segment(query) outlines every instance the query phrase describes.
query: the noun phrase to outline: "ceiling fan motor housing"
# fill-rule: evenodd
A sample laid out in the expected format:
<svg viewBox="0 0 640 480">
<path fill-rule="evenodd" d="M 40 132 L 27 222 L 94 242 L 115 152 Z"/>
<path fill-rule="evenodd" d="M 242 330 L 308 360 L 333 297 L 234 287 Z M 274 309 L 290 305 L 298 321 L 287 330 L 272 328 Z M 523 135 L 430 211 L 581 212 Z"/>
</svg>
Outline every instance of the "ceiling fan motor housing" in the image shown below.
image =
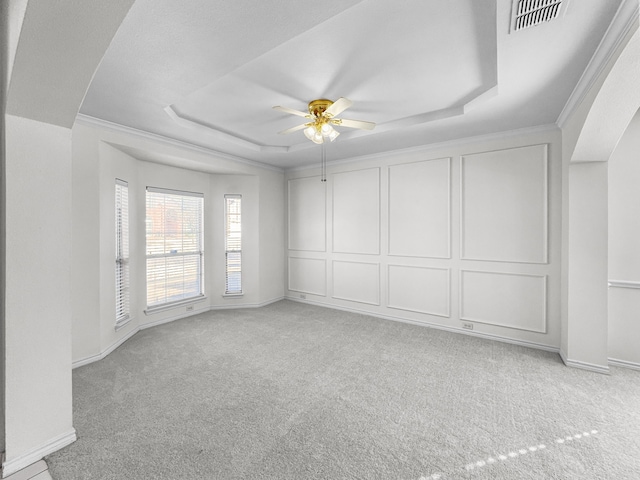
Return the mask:
<svg viewBox="0 0 640 480">
<path fill-rule="evenodd" d="M 321 117 L 324 113 L 334 102 L 330 100 L 326 99 L 319 99 L 309 102 L 308 107 L 309 113 L 313 115 L 317 118 Z"/>
</svg>

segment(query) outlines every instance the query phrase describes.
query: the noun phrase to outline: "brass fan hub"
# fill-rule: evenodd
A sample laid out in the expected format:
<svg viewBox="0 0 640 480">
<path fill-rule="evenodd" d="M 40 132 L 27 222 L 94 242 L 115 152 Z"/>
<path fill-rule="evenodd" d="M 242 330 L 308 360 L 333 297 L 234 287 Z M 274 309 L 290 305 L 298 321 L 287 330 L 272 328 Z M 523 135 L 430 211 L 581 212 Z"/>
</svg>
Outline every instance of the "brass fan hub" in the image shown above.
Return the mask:
<svg viewBox="0 0 640 480">
<path fill-rule="evenodd" d="M 334 102 L 330 100 L 326 99 L 317 99 L 309 102 L 308 107 L 309 113 L 313 115 L 317 118 L 322 117 L 327 108 L 329 108 Z"/>
</svg>

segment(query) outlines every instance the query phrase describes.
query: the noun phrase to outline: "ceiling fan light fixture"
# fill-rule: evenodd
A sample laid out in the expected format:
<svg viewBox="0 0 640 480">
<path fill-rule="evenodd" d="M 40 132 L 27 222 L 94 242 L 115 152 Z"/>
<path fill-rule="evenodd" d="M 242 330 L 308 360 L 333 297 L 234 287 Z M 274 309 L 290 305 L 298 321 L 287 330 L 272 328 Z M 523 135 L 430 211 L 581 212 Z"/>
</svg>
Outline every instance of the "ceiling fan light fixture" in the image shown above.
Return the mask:
<svg viewBox="0 0 640 480">
<path fill-rule="evenodd" d="M 274 106 L 273 108 L 280 111 L 291 114 L 304 117 L 311 120 L 307 123 L 291 128 L 285 130 L 279 133 L 286 134 L 303 129 L 304 134 L 308 139 L 317 144 L 323 144 L 326 139 L 332 142 L 341 134 L 333 127 L 336 125 L 358 129 L 371 130 L 375 127 L 375 123 L 356 120 L 343 119 L 335 117 L 351 106 L 353 102 L 347 98 L 341 97 L 336 102 L 326 99 L 319 99 L 309 102 L 308 107 L 309 114 L 304 112 L 280 106 Z"/>
</svg>

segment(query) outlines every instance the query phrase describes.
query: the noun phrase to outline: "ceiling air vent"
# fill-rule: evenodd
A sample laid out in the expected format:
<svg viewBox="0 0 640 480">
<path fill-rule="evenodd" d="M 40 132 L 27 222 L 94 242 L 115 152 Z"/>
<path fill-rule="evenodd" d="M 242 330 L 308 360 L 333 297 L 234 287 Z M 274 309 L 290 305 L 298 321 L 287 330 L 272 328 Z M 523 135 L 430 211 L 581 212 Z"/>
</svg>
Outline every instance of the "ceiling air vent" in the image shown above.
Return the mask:
<svg viewBox="0 0 640 480">
<path fill-rule="evenodd" d="M 560 11 L 561 5 L 563 0 L 516 0 L 514 11 L 513 31 L 517 31 L 549 21 L 557 17 Z"/>
</svg>

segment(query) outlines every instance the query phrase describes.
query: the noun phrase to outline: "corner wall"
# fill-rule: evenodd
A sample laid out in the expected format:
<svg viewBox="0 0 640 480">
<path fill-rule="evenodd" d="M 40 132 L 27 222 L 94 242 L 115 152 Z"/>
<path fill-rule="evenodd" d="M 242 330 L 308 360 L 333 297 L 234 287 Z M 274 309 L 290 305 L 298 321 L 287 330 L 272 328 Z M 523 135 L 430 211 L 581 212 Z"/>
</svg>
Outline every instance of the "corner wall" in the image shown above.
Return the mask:
<svg viewBox="0 0 640 480">
<path fill-rule="evenodd" d="M 287 172 L 288 232 L 287 298 L 461 332 L 557 351 L 560 345 L 561 178 L 562 154 L 560 130 L 553 127 L 525 132 L 506 132 L 500 136 L 390 154 L 329 166 L 326 185 L 322 183 L 315 169 Z"/>
</svg>

